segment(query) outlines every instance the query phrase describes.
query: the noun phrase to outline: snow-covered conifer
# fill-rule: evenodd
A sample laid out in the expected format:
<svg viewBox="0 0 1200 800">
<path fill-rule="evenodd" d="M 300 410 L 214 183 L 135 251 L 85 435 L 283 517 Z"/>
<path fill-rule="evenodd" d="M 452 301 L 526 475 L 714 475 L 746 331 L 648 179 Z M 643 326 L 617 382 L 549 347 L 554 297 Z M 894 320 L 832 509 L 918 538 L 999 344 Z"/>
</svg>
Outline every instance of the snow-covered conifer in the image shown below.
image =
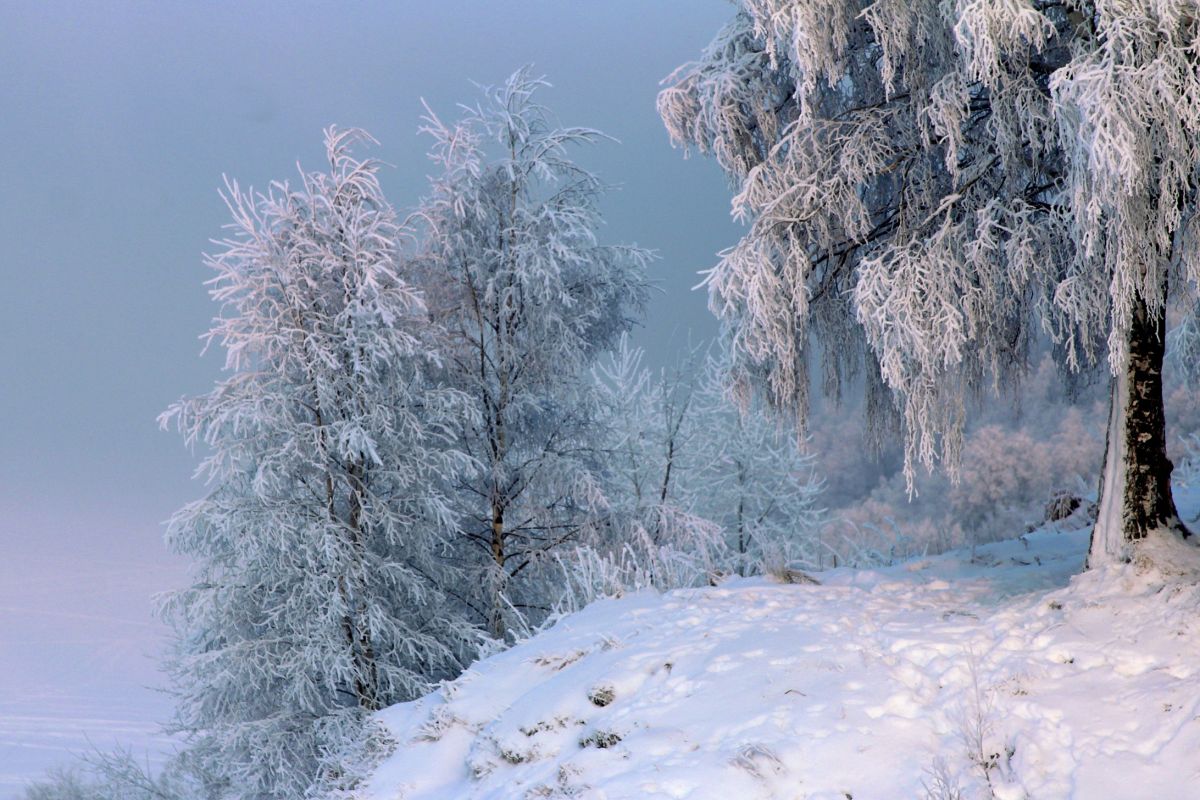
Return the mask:
<svg viewBox="0 0 1200 800">
<path fill-rule="evenodd" d="M 547 611 L 554 596 L 542 582 L 552 554 L 584 540 L 605 506 L 597 471 L 592 390 L 586 374 L 595 357 L 613 346 L 644 300 L 647 252 L 633 247 L 600 245 L 596 238 L 603 184 L 570 159 L 570 150 L 601 138 L 595 130 L 559 126 L 533 95 L 546 84 L 525 69 L 514 74 L 503 86 L 492 88 L 454 124 L 445 124 L 430 110 L 423 130 L 434 139 L 431 157 L 438 168 L 430 195 L 416 214 L 424 233 L 420 256 L 430 315 L 446 328 L 441 378 L 467 396 L 475 413 L 456 427 L 457 445 L 483 466 L 477 475 L 454 484 L 454 508 L 459 528 L 458 552 L 471 577 L 467 582 L 478 618 L 497 640 Z"/>
<path fill-rule="evenodd" d="M 462 583 L 442 558 L 452 509 L 436 489 L 466 464 L 451 446 L 455 426 L 474 417 L 458 393 L 432 384 L 427 374 L 436 366 L 423 299 L 399 264 L 397 216 L 380 191 L 374 162 L 355 159 L 350 145 L 370 138 L 357 130 L 325 132 L 329 171 L 302 173 L 299 184 L 273 183 L 266 194 L 246 193 L 230 181 L 223 196 L 234 219 L 207 264 L 215 271 L 210 293 L 222 309 L 206 339 L 224 348 L 227 375 L 209 394 L 180 401 L 160 418 L 207 452 L 199 470 L 211 486 L 208 495 L 176 512 L 168 528 L 169 545 L 195 562 L 193 584 L 169 596 L 163 608 L 178 637 L 169 667 L 176 685 L 179 730 L 188 738 L 183 760 L 207 781 L 213 798 L 300 798 L 321 777 L 321 763 L 348 737 L 358 737 L 367 713 L 426 691 L 431 681 L 456 674 L 473 654 L 475 630 L 444 590 Z"/>
<path fill-rule="evenodd" d="M 896 410 L 906 436 L 906 473 L 943 457 L 953 471 L 960 455 L 966 401 L 984 389 L 1009 387 L 1026 367 L 1031 345 L 1043 330 L 1059 342 L 1068 367 L 1075 368 L 1106 354 L 1114 379 L 1107 457 L 1091 563 L 1127 558 L 1134 543 L 1160 527 L 1185 536 L 1171 496 L 1162 407 L 1161 375 L 1167 290 L 1192 291 L 1200 277 L 1196 179 L 1200 156 L 1200 80 L 1195 44 L 1200 24 L 1194 0 L 1056 2 L 1035 0 L 737 0 L 738 12 L 697 63 L 681 67 L 659 98 L 659 109 L 674 141 L 715 156 L 735 184 L 734 214 L 750 226 L 742 241 L 724 253 L 709 278 L 712 307 L 733 329 L 736 384 L 763 386 L 770 401 L 805 418 L 812 337 L 824 345 L 826 386 L 836 389 L 848 373 L 864 370 L 874 419 Z"/>
</svg>

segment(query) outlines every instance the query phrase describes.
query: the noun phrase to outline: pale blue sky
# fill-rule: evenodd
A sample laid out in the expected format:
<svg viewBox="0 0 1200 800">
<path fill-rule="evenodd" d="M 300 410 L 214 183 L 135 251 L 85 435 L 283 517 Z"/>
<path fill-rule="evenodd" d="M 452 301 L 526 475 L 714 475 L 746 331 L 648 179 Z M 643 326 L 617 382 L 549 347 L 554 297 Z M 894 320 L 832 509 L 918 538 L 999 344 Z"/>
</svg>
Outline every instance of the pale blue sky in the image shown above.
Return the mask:
<svg viewBox="0 0 1200 800">
<path fill-rule="evenodd" d="M 161 520 L 203 489 L 189 480 L 194 461 L 175 436 L 157 431 L 154 417 L 180 394 L 205 391 L 216 375 L 219 358 L 200 359 L 198 340 L 214 310 L 205 294 L 200 254 L 225 220 L 217 191 L 223 172 L 256 186 L 295 175 L 295 162 L 320 166 L 321 129 L 330 123 L 367 128 L 383 143 L 377 156 L 394 165 L 383 177 L 394 202 L 407 206 L 423 192 L 426 143 L 415 135 L 422 96 L 448 117 L 456 102 L 473 100 L 471 80 L 492 84 L 529 61 L 556 86 L 542 98 L 568 123 L 595 126 L 623 141 L 581 154 L 581 160 L 624 188 L 608 202 L 606 240 L 634 242 L 661 252 L 654 274 L 663 287 L 638 338 L 661 364 L 690 328 L 703 337 L 715 331 L 701 292 L 689 292 L 718 250 L 735 242 L 737 230 L 728 220 L 728 190 L 715 165 L 672 152 L 653 108 L 659 80 L 677 64 L 695 57 L 731 12 L 723 0 L 436 0 L 381 3 L 151 2 L 0 2 L 0 330 L 0 798 L 23 776 L 60 757 L 52 736 L 92 719 L 95 741 L 104 745 L 104 720 L 133 720 L 128 738 L 145 738 L 143 722 L 161 712 L 164 702 L 138 687 L 156 680 L 151 661 L 139 654 L 153 650 L 160 634 L 150 619 L 148 595 L 183 579 L 161 544 Z"/>
</svg>

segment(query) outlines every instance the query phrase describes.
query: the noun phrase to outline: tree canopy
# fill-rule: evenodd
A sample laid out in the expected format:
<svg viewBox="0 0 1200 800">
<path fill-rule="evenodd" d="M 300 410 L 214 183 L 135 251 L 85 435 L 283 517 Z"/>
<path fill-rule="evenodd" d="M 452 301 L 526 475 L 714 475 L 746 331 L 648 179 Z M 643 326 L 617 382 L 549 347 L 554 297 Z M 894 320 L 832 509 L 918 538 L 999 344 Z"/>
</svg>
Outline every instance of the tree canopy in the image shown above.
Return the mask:
<svg viewBox="0 0 1200 800">
<path fill-rule="evenodd" d="M 1106 357 L 1117 382 L 1109 454 L 1126 453 L 1112 493 L 1126 520 L 1100 550 L 1119 556 L 1123 542 L 1159 525 L 1177 527 L 1163 456 L 1140 452 L 1141 433 L 1163 426 L 1137 401 L 1152 396 L 1169 288 L 1193 290 L 1200 275 L 1195 189 L 1200 153 L 1200 24 L 1192 0 L 959 0 L 738 0 L 736 15 L 697 61 L 677 69 L 659 98 L 659 109 L 674 142 L 713 155 L 734 183 L 733 211 L 749 228 L 708 276 L 712 307 L 731 326 L 735 384 L 762 387 L 770 400 L 803 422 L 808 408 L 808 360 L 820 341 L 826 388 L 836 391 L 848 375 L 864 372 L 876 435 L 884 433 L 890 416 L 904 429 L 906 475 L 942 457 L 953 471 L 961 448 L 966 401 L 981 390 L 1012 385 L 1025 367 L 1036 337 L 1046 334 L 1058 344 L 1068 369 Z M 1154 510 L 1134 513 L 1153 496 Z"/>
</svg>

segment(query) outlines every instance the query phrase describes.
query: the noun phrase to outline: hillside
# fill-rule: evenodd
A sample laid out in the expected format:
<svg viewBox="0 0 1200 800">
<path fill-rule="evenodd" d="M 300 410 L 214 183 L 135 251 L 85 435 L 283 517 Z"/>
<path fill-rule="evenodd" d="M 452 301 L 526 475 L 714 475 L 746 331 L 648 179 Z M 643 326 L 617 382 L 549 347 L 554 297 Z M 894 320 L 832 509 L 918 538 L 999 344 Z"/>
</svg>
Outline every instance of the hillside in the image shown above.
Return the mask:
<svg viewBox="0 0 1200 800">
<path fill-rule="evenodd" d="M 1168 576 L 1140 566 L 1080 574 L 1089 531 L 1071 520 L 1009 541 L 871 571 L 835 570 L 819 574 L 820 586 L 735 578 L 713 588 L 631 596 L 597 603 L 531 640 L 480 663 L 427 698 L 387 709 L 380 716 L 400 745 L 359 795 L 370 800 L 460 800 L 490 798 L 804 798 L 811 800 L 936 797 L 993 798 L 1182 799 L 1200 796 L 1200 595 L 1193 576 Z M 1180 492 L 1181 509 L 1193 518 L 1200 495 Z"/>
</svg>

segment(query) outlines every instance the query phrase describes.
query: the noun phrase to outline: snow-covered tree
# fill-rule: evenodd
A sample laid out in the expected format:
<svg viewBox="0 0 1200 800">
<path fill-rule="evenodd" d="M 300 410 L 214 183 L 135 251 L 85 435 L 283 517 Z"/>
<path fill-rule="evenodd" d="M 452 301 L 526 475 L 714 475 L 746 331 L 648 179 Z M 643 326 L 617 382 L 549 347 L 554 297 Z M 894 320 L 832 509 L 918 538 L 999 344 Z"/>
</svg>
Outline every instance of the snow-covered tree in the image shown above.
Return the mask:
<svg viewBox="0 0 1200 800">
<path fill-rule="evenodd" d="M 212 487 L 206 497 L 178 511 L 169 523 L 168 544 L 195 562 L 193 585 L 169 596 L 163 608 L 178 637 L 169 667 L 177 688 L 178 729 L 188 737 L 184 761 L 206 778 L 211 797 L 297 799 L 323 777 L 322 763 L 347 738 L 358 737 L 367 713 L 426 691 L 432 681 L 456 674 L 474 653 L 475 629 L 443 591 L 462 582 L 441 556 L 451 529 L 451 507 L 436 489 L 467 463 L 451 446 L 455 427 L 474 416 L 456 392 L 430 383 L 429 372 L 437 366 L 422 297 L 399 268 L 398 220 L 380 190 L 374 162 L 355 159 L 350 145 L 370 138 L 359 131 L 326 131 L 329 171 L 302 173 L 299 184 L 273 183 L 266 194 L 245 193 L 231 181 L 223 195 L 233 217 L 228 235 L 206 262 L 214 271 L 210 293 L 222 309 L 206 339 L 224 348 L 227 375 L 209 394 L 180 401 L 160 418 L 207 452 L 199 470 Z"/>
<path fill-rule="evenodd" d="M 515 73 L 501 88 L 485 89 L 480 104 L 467 108 L 458 123 L 445 124 L 430 110 L 423 130 L 435 140 L 430 156 L 438 167 L 430 195 L 415 215 L 424 231 L 419 256 L 431 316 L 447 328 L 441 378 L 467 396 L 475 412 L 456 428 L 457 445 L 483 466 L 476 476 L 459 480 L 454 487 L 461 556 L 469 572 L 475 613 L 498 640 L 549 609 L 544 570 L 554 553 L 585 540 L 604 506 L 597 475 L 592 388 L 586 376 L 591 363 L 627 330 L 644 299 L 647 252 L 633 247 L 600 245 L 594 232 L 601 221 L 597 206 L 605 188 L 599 179 L 570 160 L 570 150 L 601 138 L 595 130 L 559 126 L 533 95 L 545 84 L 526 69 Z"/>
<path fill-rule="evenodd" d="M 599 364 L 594 372 L 601 395 L 602 422 L 608 437 L 605 487 L 614 527 L 609 553 L 626 551 L 661 589 L 707 581 L 716 573 L 762 574 L 798 562 L 816 566 L 822 513 L 818 505 L 820 489 L 813 458 L 800 449 L 794 434 L 763 414 L 742 412 L 729 398 L 722 381 L 726 363 L 697 347 L 678 365 L 655 376 L 641 365 L 642 353 L 623 339 L 614 355 Z"/>
<path fill-rule="evenodd" d="M 1173 328 L 1168 336 L 1168 348 L 1175 366 L 1186 383 L 1193 386 L 1200 385 L 1200 303 L 1183 314 L 1178 324 Z"/>
<path fill-rule="evenodd" d="M 734 211 L 750 228 L 708 276 L 713 308 L 734 330 L 735 384 L 763 386 L 770 401 L 803 419 L 807 408 L 808 357 L 820 339 L 827 388 L 836 389 L 848 374 L 864 371 L 873 419 L 884 422 L 894 408 L 905 432 L 907 473 L 942 456 L 953 471 L 960 455 L 966 401 L 986 388 L 1012 386 L 1026 366 L 1031 345 L 1043 330 L 1059 342 L 1067 368 L 1077 368 L 1106 354 L 1114 378 L 1106 461 L 1090 564 L 1126 559 L 1137 542 L 1159 528 L 1186 537 L 1175 510 L 1166 455 L 1161 378 L 1168 290 L 1193 291 L 1200 274 L 1196 180 L 1200 156 L 1200 73 L 1196 46 L 1200 20 L 1193 0 L 737 0 L 737 14 L 697 62 L 680 68 L 658 102 L 673 140 L 715 156 L 735 185 Z"/>
<path fill-rule="evenodd" d="M 802 448 L 793 431 L 786 429 L 764 409 L 753 405 L 742 410 L 726 395 L 724 359 L 709 358 L 696 401 L 695 426 L 703 431 L 697 472 L 680 478 L 688 483 L 698 514 L 720 525 L 725 534 L 730 567 L 742 575 L 778 571 L 796 562 L 812 569 L 822 563 L 820 528 L 825 520 L 820 504 L 821 482 L 817 477 L 815 457 Z"/>
<path fill-rule="evenodd" d="M 598 393 L 598 421 L 604 437 L 604 489 L 608 507 L 607 526 L 594 547 L 604 557 L 629 569 L 633 583 L 668 589 L 706 583 L 726 564 L 728 551 L 720 525 L 696 512 L 695 480 L 703 466 L 704 442 L 719 432 L 702 430 L 697 417 L 697 392 L 702 370 L 702 351 L 693 350 L 674 368 L 655 376 L 642 365 L 643 353 L 623 336 L 614 352 L 594 366 L 593 377 Z"/>
</svg>

